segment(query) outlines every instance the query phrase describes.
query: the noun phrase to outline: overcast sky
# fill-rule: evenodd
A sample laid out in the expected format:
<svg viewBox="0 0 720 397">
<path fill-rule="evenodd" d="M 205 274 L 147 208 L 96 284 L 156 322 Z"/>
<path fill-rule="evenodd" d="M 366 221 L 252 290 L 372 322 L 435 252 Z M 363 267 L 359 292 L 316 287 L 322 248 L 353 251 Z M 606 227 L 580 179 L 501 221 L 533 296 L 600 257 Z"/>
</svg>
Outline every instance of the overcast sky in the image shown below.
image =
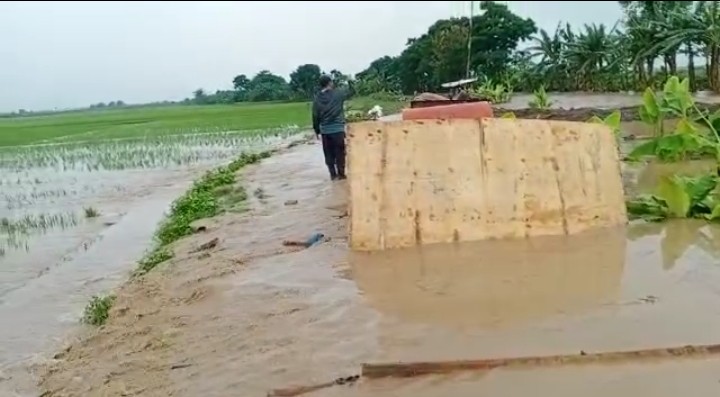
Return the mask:
<svg viewBox="0 0 720 397">
<path fill-rule="evenodd" d="M 287 76 L 299 64 L 316 63 L 326 70 L 336 68 L 346 73 L 356 73 L 377 57 L 402 51 L 407 38 L 421 35 L 436 19 L 469 14 L 469 2 L 453 1 L 402 2 L 398 1 L 279 2 L 266 1 L 197 2 L 4 2 L 0 3 L 0 110 L 68 108 L 119 99 L 131 103 L 184 98 L 199 86 L 209 91 L 231 88 L 231 79 L 240 72 L 251 76 L 262 68 Z M 519 15 L 533 18 L 540 27 L 552 31 L 560 20 L 574 25 L 593 22 L 613 25 L 622 15 L 616 1 L 508 1 L 510 8 Z"/>
</svg>

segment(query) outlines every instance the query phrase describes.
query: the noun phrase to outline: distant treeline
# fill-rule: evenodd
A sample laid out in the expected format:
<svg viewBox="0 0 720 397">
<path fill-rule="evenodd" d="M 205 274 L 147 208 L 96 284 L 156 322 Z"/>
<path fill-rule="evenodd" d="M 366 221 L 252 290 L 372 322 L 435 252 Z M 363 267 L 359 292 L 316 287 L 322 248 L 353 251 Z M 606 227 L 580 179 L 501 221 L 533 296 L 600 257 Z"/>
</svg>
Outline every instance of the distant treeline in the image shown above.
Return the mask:
<svg viewBox="0 0 720 397">
<path fill-rule="evenodd" d="M 547 91 L 639 91 L 651 86 L 659 88 L 669 75 L 687 75 L 693 90 L 709 89 L 720 92 L 720 34 L 720 1 L 619 1 L 625 16 L 613 27 L 597 24 L 574 27 L 560 22 L 553 33 L 538 28 L 533 20 L 515 15 L 506 5 L 491 1 L 480 1 L 471 18 L 454 18 L 437 20 L 421 37 L 408 39 L 404 50 L 398 55 L 386 55 L 372 61 L 366 69 L 352 76 L 333 69 L 328 72 L 338 85 L 346 86 L 351 93 L 364 96 L 377 93 L 406 94 L 442 91 L 441 84 L 461 79 L 469 75 L 478 77 L 482 85 L 503 87 L 507 91 L 531 92 L 543 86 Z M 291 73 L 288 80 L 267 70 L 263 70 L 251 77 L 242 73 L 232 79 L 233 89 L 210 93 L 198 88 L 191 97 L 176 103 L 183 104 L 225 104 L 241 102 L 286 101 L 306 101 L 313 97 L 322 69 L 317 64 L 303 64 Z M 680 54 L 688 59 L 688 68 L 677 64 Z M 13 115 L 39 114 L 20 110 Z M 532 44 L 518 49 L 519 44 L 527 40 Z M 93 109 L 112 107 L 109 103 L 104 107 L 97 104 Z M 128 106 L 116 100 L 114 106 Z"/>
<path fill-rule="evenodd" d="M 17 111 L 4 113 L 0 113 L 0 118 L 27 117 L 33 117 L 60 114 L 81 112 L 85 112 L 89 110 L 99 110 L 126 109 L 150 107 L 169 106 L 177 105 L 181 103 L 176 101 L 163 101 L 138 104 L 127 104 L 121 100 L 105 103 L 99 102 L 101 103 L 93 104 L 86 108 L 58 109 L 54 110 L 41 110 L 35 111 L 20 109 Z"/>
</svg>

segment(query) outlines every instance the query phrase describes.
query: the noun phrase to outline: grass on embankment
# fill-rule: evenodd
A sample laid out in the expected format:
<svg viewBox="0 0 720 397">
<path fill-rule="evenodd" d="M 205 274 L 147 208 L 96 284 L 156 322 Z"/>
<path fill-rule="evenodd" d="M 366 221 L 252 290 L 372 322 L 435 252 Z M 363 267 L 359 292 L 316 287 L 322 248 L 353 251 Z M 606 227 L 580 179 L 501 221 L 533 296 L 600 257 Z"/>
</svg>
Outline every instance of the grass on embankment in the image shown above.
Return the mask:
<svg viewBox="0 0 720 397">
<path fill-rule="evenodd" d="M 53 142 L 97 141 L 110 139 L 135 138 L 232 131 L 262 130 L 292 125 L 308 128 L 311 124 L 311 105 L 308 101 L 294 103 L 242 103 L 230 105 L 182 105 L 149 107 L 137 107 L 69 112 L 40 116 L 0 118 L 0 147 Z M 376 104 L 383 106 L 386 114 L 396 110 L 401 102 L 394 101 L 390 98 L 380 98 L 372 96 L 353 98 L 347 103 L 349 108 L 366 111 Z"/>
<path fill-rule="evenodd" d="M 173 202 L 169 214 L 160 225 L 156 233 L 157 246 L 138 262 L 138 266 L 134 273 L 135 277 L 144 275 L 161 263 L 173 258 L 173 254 L 168 245 L 180 239 L 193 233 L 191 225 L 194 221 L 215 216 L 227 210 L 231 210 L 240 202 L 246 199 L 247 195 L 243 189 L 238 187 L 233 187 L 236 180 L 235 172 L 247 165 L 255 163 L 269 156 L 271 152 L 264 152 L 257 154 L 242 154 L 239 158 L 227 165 L 210 171 L 194 183 L 192 187 L 182 196 Z M 90 302 L 85 309 L 82 321 L 87 324 L 98 326 L 104 324 L 109 316 L 109 312 L 114 302 L 114 295 L 108 295 L 104 297 L 93 296 Z"/>
</svg>

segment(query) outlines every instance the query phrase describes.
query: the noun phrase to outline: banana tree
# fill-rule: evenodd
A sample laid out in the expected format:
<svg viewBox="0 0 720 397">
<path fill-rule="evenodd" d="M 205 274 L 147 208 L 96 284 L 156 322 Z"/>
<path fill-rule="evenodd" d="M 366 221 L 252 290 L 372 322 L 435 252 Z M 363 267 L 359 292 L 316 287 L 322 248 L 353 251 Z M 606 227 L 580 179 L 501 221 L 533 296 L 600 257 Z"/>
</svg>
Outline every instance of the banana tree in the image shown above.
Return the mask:
<svg viewBox="0 0 720 397">
<path fill-rule="evenodd" d="M 718 180 L 716 175 L 710 174 L 698 177 L 669 176 L 661 178 L 656 193 L 649 195 L 641 195 L 627 202 L 627 210 L 631 219 L 643 219 L 649 221 L 659 221 L 669 218 L 696 218 L 712 220 L 720 220 L 720 201 L 715 192 Z"/>
<path fill-rule="evenodd" d="M 598 87 L 596 83 L 599 74 L 604 71 L 611 64 L 614 59 L 612 56 L 613 52 L 618 48 L 618 39 L 616 27 L 608 28 L 602 24 L 593 24 L 589 25 L 585 25 L 583 31 L 579 33 L 573 42 L 568 44 L 568 58 L 573 69 L 579 71 L 578 75 L 582 80 L 578 88 L 585 89 L 596 89 L 605 87 Z"/>
<path fill-rule="evenodd" d="M 705 47 L 707 55 L 708 75 L 710 88 L 714 91 L 720 92 L 720 1 L 700 1 L 696 2 L 694 11 L 681 14 L 676 12 L 672 15 L 682 21 L 677 23 L 678 28 L 668 32 L 666 38 L 661 42 L 662 48 L 668 48 L 674 46 L 678 46 L 684 43 L 693 43 Z"/>
<path fill-rule="evenodd" d="M 654 128 L 655 135 L 653 139 L 634 148 L 627 157 L 632 160 L 637 160 L 646 156 L 654 156 L 665 162 L 672 162 L 708 156 L 720 159 L 720 138 L 712 120 L 699 111 L 695 104 L 690 92 L 688 79 L 679 80 L 675 75 L 667 81 L 661 94 L 657 96 L 652 89 L 647 88 L 643 96 L 643 103 L 640 108 L 640 116 L 643 121 Z M 678 119 L 677 124 L 671 134 L 665 134 L 664 125 L 666 119 Z M 700 124 L 695 120 L 699 117 L 705 124 Z"/>
</svg>

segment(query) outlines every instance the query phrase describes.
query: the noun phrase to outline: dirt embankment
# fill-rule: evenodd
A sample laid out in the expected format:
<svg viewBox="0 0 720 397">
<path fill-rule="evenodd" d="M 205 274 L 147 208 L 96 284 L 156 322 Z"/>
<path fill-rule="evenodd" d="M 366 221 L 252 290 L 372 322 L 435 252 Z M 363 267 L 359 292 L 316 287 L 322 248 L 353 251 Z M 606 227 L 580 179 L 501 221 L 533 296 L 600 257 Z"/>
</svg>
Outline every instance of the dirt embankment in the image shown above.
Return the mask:
<svg viewBox="0 0 720 397">
<path fill-rule="evenodd" d="M 107 324 L 88 333 L 57 355 L 51 364 L 39 369 L 42 396 L 202 396 L 263 395 L 273 387 L 341 376 L 356 370 L 356 364 L 373 351 L 373 344 L 368 337 L 352 344 L 352 335 L 362 336 L 362 330 L 371 321 L 366 310 L 349 301 L 347 295 L 357 293 L 353 288 L 342 288 L 350 282 L 334 277 L 336 265 L 342 269 L 346 251 L 345 218 L 345 184 L 327 181 L 319 147 L 303 145 L 279 156 L 242 170 L 243 182 L 251 196 L 251 211 L 241 214 L 227 214 L 205 221 L 207 230 L 179 241 L 172 246 L 176 257 L 142 278 L 128 282 L 117 291 L 117 298 Z M 331 240 L 308 249 L 282 246 L 283 240 L 303 240 L 315 232 L 323 232 Z M 203 244 L 217 239 L 217 243 L 211 249 L 199 250 Z M 343 347 L 327 341 L 345 341 Z M 332 313 L 348 314 L 342 320 Z"/>
<path fill-rule="evenodd" d="M 562 120 L 571 121 L 586 121 L 593 116 L 605 117 L 616 110 L 620 109 L 623 121 L 637 121 L 641 120 L 639 113 L 639 106 L 635 106 L 614 108 L 601 108 L 585 107 L 565 109 L 555 109 L 541 110 L 528 108 L 520 109 L 507 109 L 500 106 L 495 106 L 494 111 L 497 118 L 503 114 L 510 112 L 514 113 L 517 118 L 528 119 Z M 720 109 L 720 104 L 697 103 L 698 108 L 702 110 L 706 110 L 712 113 Z"/>
</svg>

